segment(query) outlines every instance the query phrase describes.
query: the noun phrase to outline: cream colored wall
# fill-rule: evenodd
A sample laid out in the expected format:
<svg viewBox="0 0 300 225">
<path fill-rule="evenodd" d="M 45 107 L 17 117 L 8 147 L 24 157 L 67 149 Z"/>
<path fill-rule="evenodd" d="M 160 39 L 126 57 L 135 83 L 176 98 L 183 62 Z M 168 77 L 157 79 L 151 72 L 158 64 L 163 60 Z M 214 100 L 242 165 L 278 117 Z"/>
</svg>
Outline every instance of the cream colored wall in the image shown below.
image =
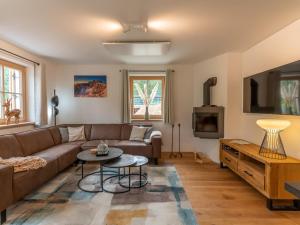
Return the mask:
<svg viewBox="0 0 300 225">
<path fill-rule="evenodd" d="M 255 46 L 249 49 L 243 53 L 242 64 L 243 71 L 241 76 L 246 77 L 250 75 L 270 69 L 299 60 L 300 60 L 300 43 L 299 39 L 300 35 L 300 19 Z M 282 132 L 282 138 L 288 154 L 295 157 L 300 158 L 300 145 L 299 141 L 300 127 L 300 116 L 284 116 L 274 115 L 250 114 L 242 113 L 241 122 L 241 137 L 258 144 L 260 144 L 263 136 L 263 132 L 255 123 L 257 119 L 266 118 L 278 118 L 290 120 L 292 124 L 286 131 Z"/>
<path fill-rule="evenodd" d="M 191 121 L 192 117 L 193 93 L 193 65 L 154 65 L 152 66 L 146 65 L 80 65 L 57 64 L 52 69 L 53 76 L 50 77 L 54 80 L 51 85 L 48 81 L 48 91 L 51 95 L 55 87 L 59 97 L 60 103 L 59 107 L 60 113 L 58 117 L 58 123 L 120 123 L 122 116 L 122 109 L 121 105 L 122 93 L 122 78 L 120 70 L 124 68 L 135 70 L 160 70 L 170 68 L 175 69 L 174 78 L 174 92 L 175 114 L 175 124 L 181 123 L 182 146 L 182 150 L 189 151 L 194 151 L 192 141 L 192 126 Z M 73 93 L 74 75 L 107 75 L 108 89 L 108 96 L 103 98 L 75 98 Z M 163 131 L 163 149 L 170 152 L 171 140 L 171 127 L 160 122 L 156 122 L 155 126 Z M 176 139 L 178 135 L 177 127 L 174 134 Z M 178 142 L 175 138 L 176 143 L 175 147 L 178 149 Z"/>
</svg>

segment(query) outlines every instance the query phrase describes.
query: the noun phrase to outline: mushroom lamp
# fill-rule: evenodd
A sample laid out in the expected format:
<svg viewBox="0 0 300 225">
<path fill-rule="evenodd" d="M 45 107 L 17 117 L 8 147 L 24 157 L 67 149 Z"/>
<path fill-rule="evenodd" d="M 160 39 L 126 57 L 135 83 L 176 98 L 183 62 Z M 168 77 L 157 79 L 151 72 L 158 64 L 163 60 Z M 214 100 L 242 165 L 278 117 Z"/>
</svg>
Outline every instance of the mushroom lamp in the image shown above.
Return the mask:
<svg viewBox="0 0 300 225">
<path fill-rule="evenodd" d="M 256 122 L 258 126 L 265 130 L 265 134 L 261 145 L 260 148 L 259 154 L 265 157 L 266 157 L 274 159 L 285 159 L 287 158 L 282 141 L 280 136 L 280 132 L 290 126 L 290 121 L 286 120 L 266 119 L 261 119 Z"/>
</svg>

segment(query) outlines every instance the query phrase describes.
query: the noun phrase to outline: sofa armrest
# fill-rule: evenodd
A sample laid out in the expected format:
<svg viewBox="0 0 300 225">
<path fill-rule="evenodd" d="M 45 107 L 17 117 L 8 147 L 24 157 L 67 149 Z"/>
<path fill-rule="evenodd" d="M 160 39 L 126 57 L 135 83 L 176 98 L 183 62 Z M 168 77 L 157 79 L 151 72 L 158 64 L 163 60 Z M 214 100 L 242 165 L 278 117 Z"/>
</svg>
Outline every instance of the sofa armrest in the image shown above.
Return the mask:
<svg viewBox="0 0 300 225">
<path fill-rule="evenodd" d="M 13 167 L 4 165 L 0 165 L 0 190 L 1 196 L 0 207 L 0 211 L 2 211 L 6 209 L 13 201 L 13 192 L 12 188 L 13 184 L 13 175 L 14 171 Z"/>
<path fill-rule="evenodd" d="M 161 157 L 161 150 L 162 140 L 160 136 L 153 136 L 151 140 L 153 153 L 153 158 L 157 159 Z"/>
</svg>

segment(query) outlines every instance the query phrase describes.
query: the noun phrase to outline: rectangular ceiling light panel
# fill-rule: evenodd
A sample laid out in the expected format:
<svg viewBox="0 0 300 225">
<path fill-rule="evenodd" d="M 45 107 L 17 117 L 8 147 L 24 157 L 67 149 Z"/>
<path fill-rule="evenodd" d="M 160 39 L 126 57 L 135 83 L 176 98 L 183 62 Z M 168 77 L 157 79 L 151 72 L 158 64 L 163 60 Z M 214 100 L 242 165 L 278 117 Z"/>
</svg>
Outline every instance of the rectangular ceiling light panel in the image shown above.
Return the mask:
<svg viewBox="0 0 300 225">
<path fill-rule="evenodd" d="M 143 56 L 157 56 L 166 54 L 169 50 L 170 48 L 171 42 L 167 41 L 164 41 L 160 42 L 104 42 L 103 44 L 105 48 L 109 51 L 114 54 L 122 55 Z"/>
</svg>

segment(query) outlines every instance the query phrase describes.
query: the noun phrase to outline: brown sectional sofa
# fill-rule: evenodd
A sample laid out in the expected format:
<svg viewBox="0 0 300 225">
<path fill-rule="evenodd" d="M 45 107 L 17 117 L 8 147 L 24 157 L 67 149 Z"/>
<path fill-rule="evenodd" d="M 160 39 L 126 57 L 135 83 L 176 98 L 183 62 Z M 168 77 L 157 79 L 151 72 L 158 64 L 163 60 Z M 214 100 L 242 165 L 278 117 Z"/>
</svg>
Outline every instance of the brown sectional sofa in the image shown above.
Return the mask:
<svg viewBox="0 0 300 225">
<path fill-rule="evenodd" d="M 21 199 L 26 195 L 30 193 L 37 188 L 71 165 L 76 161 L 78 153 L 83 150 L 96 147 L 102 140 L 110 146 L 119 147 L 126 153 L 145 156 L 154 159 L 156 163 L 161 154 L 161 137 L 152 137 L 152 144 L 146 144 L 142 142 L 135 142 L 129 141 L 132 125 L 126 124 L 86 124 L 85 131 L 86 141 L 82 141 L 63 143 L 62 142 L 58 127 L 52 127 L 37 129 L 25 132 L 0 136 L 0 157 L 5 158 L 34 155 L 44 158 L 47 162 L 46 166 L 37 170 L 15 173 L 13 172 L 13 168 L 8 166 L 0 165 L 0 191 L 1 195 L 0 199 L 1 225 L 6 219 L 6 208 Z M 79 126 L 79 124 L 72 124 L 68 125 L 60 125 L 61 127 L 72 126 Z"/>
</svg>

